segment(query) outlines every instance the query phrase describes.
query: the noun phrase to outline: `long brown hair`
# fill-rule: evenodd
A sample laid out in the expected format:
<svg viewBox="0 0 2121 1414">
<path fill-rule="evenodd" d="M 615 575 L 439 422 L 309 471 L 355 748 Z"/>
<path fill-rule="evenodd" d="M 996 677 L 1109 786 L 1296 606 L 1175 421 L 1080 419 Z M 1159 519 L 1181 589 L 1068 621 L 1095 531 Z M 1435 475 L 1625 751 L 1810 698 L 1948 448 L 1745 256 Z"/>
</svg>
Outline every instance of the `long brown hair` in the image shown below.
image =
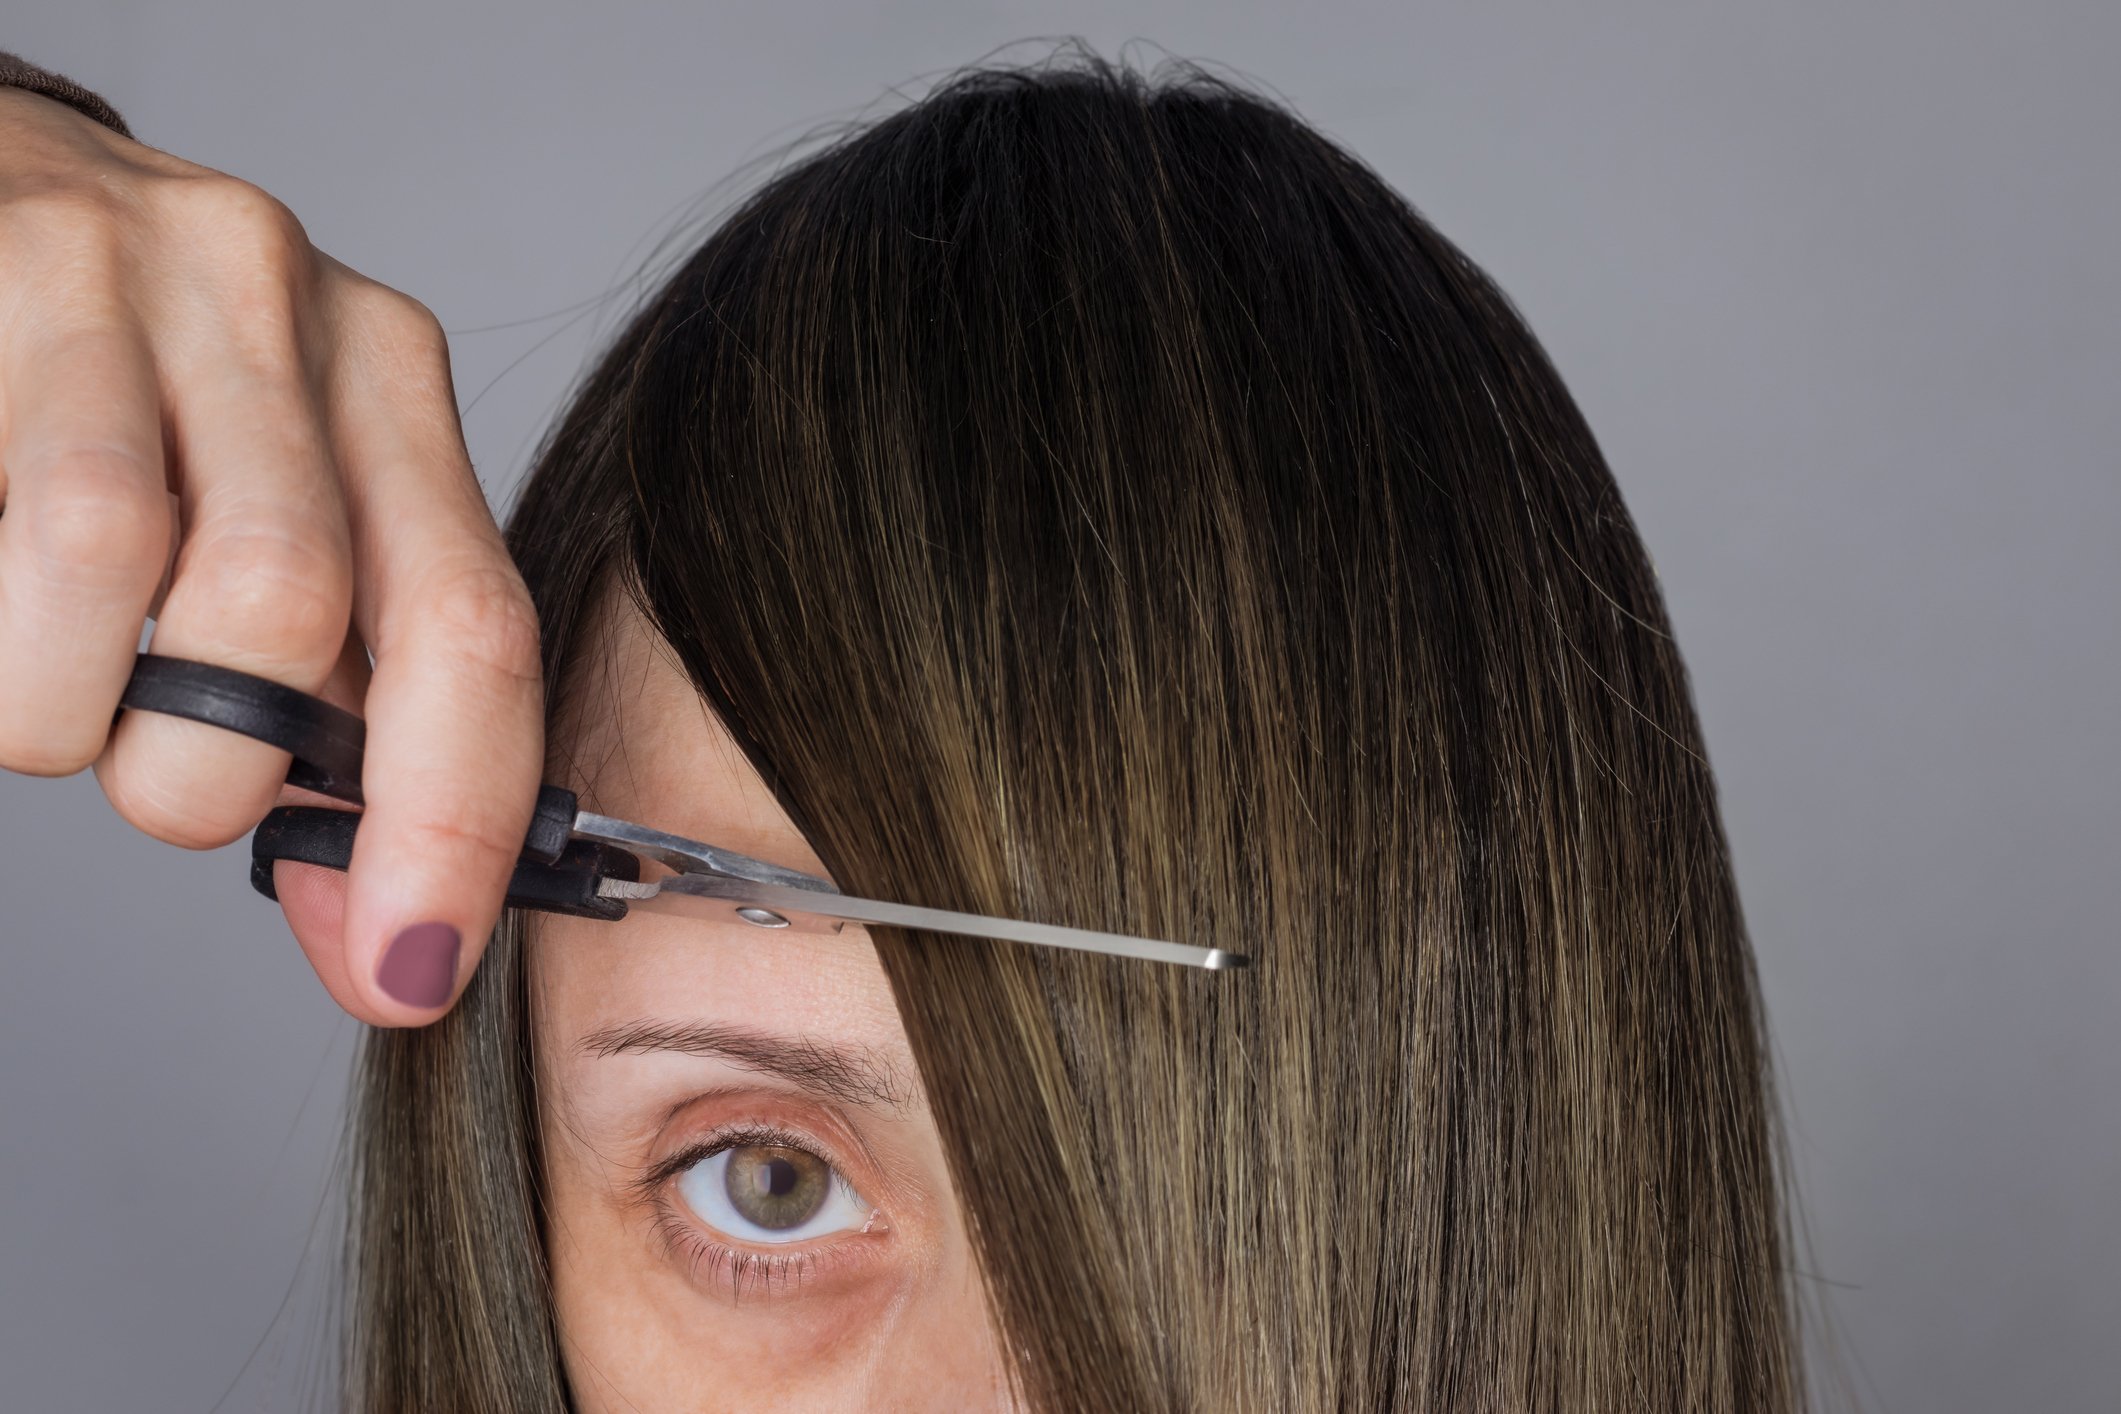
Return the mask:
<svg viewBox="0 0 2121 1414">
<path fill-rule="evenodd" d="M 1496 287 L 1368 168 L 1273 104 L 1187 69 L 1151 78 L 1081 59 L 966 76 L 776 177 L 704 243 L 626 329 L 563 418 L 521 500 L 509 534 L 543 617 L 554 710 L 602 588 L 631 593 L 849 891 L 1177 939 L 1251 954 L 1251 972 L 1219 974 L 875 929 L 1022 1397 L 1039 1411 L 1793 1409 L 1801 1403 L 1758 999 L 1709 767 L 1652 570 L 1592 436 L 1540 348 Z M 538 1244 L 538 1145 L 520 959 L 504 935 L 459 1011 L 433 1029 L 372 1036 L 362 1097 L 354 1373 L 367 1408 L 566 1408 Z"/>
</svg>

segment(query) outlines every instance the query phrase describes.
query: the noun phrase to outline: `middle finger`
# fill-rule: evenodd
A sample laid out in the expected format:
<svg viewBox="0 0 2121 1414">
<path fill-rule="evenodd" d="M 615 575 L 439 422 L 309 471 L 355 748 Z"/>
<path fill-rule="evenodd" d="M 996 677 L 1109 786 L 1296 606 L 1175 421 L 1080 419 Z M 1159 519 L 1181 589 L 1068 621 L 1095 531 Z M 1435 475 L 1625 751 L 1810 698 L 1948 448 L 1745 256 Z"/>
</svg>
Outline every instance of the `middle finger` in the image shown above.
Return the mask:
<svg viewBox="0 0 2121 1414">
<path fill-rule="evenodd" d="M 292 319 L 268 322 L 266 336 L 221 328 L 221 337 L 197 342 L 193 359 L 172 359 L 166 396 L 184 532 L 173 578 L 153 635 L 152 652 L 221 665 L 314 693 L 326 682 L 347 638 L 351 601 L 351 568 L 346 513 Z M 201 848 L 224 844 L 249 828 L 271 806 L 288 767 L 287 753 L 218 729 L 158 714 L 128 713 L 119 723 L 96 771 L 120 813 L 159 837 Z"/>
</svg>

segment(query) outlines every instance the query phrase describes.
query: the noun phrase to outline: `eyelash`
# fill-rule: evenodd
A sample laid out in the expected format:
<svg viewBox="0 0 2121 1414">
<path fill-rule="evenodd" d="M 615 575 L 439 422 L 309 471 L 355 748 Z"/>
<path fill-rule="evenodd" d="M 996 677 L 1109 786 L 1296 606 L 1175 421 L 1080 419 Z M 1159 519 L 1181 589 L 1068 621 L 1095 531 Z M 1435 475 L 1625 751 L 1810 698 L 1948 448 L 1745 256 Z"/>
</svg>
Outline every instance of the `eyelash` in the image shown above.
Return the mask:
<svg viewBox="0 0 2121 1414">
<path fill-rule="evenodd" d="M 816 1269 L 816 1252 L 758 1253 L 709 1237 L 696 1221 L 685 1216 L 674 1193 L 674 1179 L 725 1150 L 756 1145 L 801 1149 L 841 1172 L 839 1164 L 808 1136 L 768 1126 L 752 1124 L 724 1128 L 699 1140 L 653 1166 L 634 1186 L 654 1208 L 654 1230 L 671 1257 L 684 1261 L 688 1274 L 698 1283 L 703 1266 L 714 1286 L 728 1280 L 732 1294 L 739 1299 L 748 1293 L 771 1294 L 777 1282 L 783 1290 L 809 1276 Z"/>
</svg>

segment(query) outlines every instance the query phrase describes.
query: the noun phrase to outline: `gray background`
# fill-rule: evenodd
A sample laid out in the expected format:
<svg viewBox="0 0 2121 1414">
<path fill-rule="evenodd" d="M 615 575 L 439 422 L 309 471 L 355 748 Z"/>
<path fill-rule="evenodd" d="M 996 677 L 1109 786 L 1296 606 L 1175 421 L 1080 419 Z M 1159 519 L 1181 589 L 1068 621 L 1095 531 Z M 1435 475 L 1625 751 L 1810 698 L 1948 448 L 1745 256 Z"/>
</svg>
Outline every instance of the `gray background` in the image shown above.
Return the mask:
<svg viewBox="0 0 2121 1414">
<path fill-rule="evenodd" d="M 1259 76 L 1381 169 L 1516 297 L 1588 410 L 1659 563 L 1705 715 L 1764 974 L 1820 1293 L 1861 1403 L 1890 1411 L 2112 1410 L 2121 1381 L 2121 963 L 2113 885 L 2121 827 L 2116 608 L 2121 602 L 2121 315 L 2117 5 L 1384 6 L 1211 3 L 287 4 L 6 3 L 0 41 L 105 92 L 154 144 L 252 179 L 290 203 L 324 249 L 428 302 L 452 331 L 471 448 L 501 498 L 652 240 L 747 159 L 1014 38 L 1077 32 L 1108 52 L 1137 36 Z M 211 1409 L 292 1406 L 328 1311 L 328 1182 L 351 1038 L 232 850 L 194 857 L 131 835 L 83 778 L 0 785 L 0 1403 L 17 1410 Z"/>
</svg>

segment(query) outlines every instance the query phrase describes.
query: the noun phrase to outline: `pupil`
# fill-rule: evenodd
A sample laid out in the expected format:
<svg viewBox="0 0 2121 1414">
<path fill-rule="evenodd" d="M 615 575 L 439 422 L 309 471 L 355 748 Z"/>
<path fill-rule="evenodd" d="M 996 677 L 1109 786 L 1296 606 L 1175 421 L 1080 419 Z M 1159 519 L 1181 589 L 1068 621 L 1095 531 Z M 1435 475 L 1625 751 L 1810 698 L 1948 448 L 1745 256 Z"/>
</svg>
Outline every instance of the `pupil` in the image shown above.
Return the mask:
<svg viewBox="0 0 2121 1414">
<path fill-rule="evenodd" d="M 729 1200 L 746 1220 L 779 1232 L 799 1227 L 815 1216 L 832 1196 L 833 1172 L 829 1165 L 806 1151 L 777 1146 L 759 1145 L 737 1147 L 731 1155 L 724 1179 Z"/>
</svg>

